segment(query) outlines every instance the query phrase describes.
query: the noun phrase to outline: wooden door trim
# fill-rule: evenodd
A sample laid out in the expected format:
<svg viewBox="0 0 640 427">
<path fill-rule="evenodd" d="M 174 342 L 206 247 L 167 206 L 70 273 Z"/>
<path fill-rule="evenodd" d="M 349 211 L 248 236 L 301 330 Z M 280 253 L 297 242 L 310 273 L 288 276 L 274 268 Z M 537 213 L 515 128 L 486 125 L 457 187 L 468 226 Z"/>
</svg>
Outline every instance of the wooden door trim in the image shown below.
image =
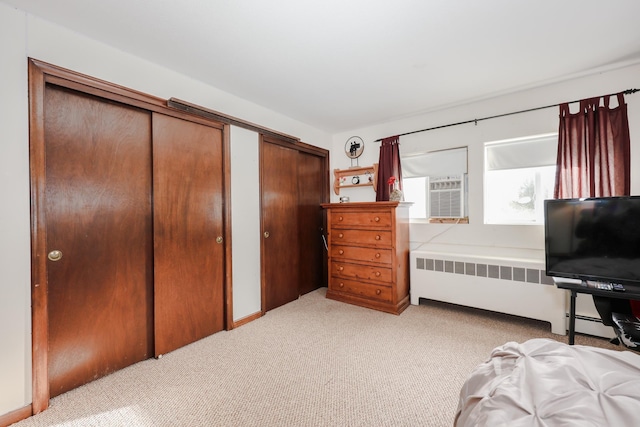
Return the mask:
<svg viewBox="0 0 640 427">
<path fill-rule="evenodd" d="M 45 82 L 117 102 L 127 105 L 179 118 L 220 129 L 224 129 L 224 124 L 205 117 L 176 109 L 168 106 L 168 101 L 157 97 L 102 80 L 31 58 L 29 64 L 39 68 L 43 72 Z"/>
<path fill-rule="evenodd" d="M 48 365 L 48 321 L 47 317 L 48 299 L 47 271 L 45 255 L 46 247 L 45 206 L 44 202 L 45 182 L 45 149 L 44 126 L 44 105 L 45 71 L 30 61 L 29 66 L 29 133 L 30 145 L 29 149 L 30 167 L 31 217 L 31 285 L 32 311 L 32 412 L 36 414 L 48 408 L 49 400 Z"/>
<path fill-rule="evenodd" d="M 292 144 L 286 140 L 280 139 L 267 134 L 260 134 L 261 138 L 263 138 L 265 142 L 304 152 L 316 155 L 320 157 L 328 158 L 329 154 L 328 150 L 318 147 L 309 144 L 304 142 L 299 142 Z"/>
<path fill-rule="evenodd" d="M 256 132 L 261 134 L 268 135 L 281 139 L 288 144 L 294 144 L 299 143 L 300 138 L 258 125 L 254 123 L 194 104 L 175 98 L 171 98 L 167 101 L 167 105 L 178 110 L 187 112 L 218 121 L 227 124 L 233 125 Z"/>
<path fill-rule="evenodd" d="M 259 202 L 260 224 L 260 299 L 261 303 L 260 312 L 261 316 L 264 316 L 266 312 L 266 285 L 265 264 L 266 260 L 265 253 L 265 247 L 263 235 L 265 226 L 264 221 L 264 211 L 263 200 L 264 186 L 263 182 L 264 166 L 264 144 L 267 143 L 265 135 L 259 133 L 259 142 L 258 146 L 259 152 L 259 193 L 260 197 Z"/>
<path fill-rule="evenodd" d="M 232 284 L 233 280 L 232 273 L 232 227 L 231 220 L 232 216 L 231 211 L 231 169 L 226 166 L 231 164 L 230 145 L 231 126 L 228 124 L 224 124 L 222 146 L 224 171 L 223 172 L 223 192 L 224 198 L 223 219 L 223 223 L 225 247 L 225 277 L 224 282 L 226 323 L 227 329 L 232 329 L 236 327 L 233 314 L 233 299 Z"/>
<path fill-rule="evenodd" d="M 29 113 L 29 153 L 31 212 L 30 230 L 31 234 L 31 292 L 32 314 L 32 413 L 37 414 L 48 408 L 50 396 L 48 367 L 48 293 L 46 252 L 45 201 L 46 178 L 45 171 L 44 99 L 46 84 L 52 84 L 146 110 L 164 114 L 223 130 L 224 152 L 223 160 L 225 195 L 224 225 L 225 239 L 226 270 L 225 292 L 230 292 L 231 284 L 230 268 L 231 256 L 230 240 L 231 238 L 230 213 L 229 128 L 223 124 L 202 117 L 168 108 L 165 101 L 159 98 L 43 62 L 29 57 L 28 63 Z M 231 312 L 230 298 L 226 298 L 224 310 Z M 225 319 L 230 318 L 227 313 Z"/>
</svg>

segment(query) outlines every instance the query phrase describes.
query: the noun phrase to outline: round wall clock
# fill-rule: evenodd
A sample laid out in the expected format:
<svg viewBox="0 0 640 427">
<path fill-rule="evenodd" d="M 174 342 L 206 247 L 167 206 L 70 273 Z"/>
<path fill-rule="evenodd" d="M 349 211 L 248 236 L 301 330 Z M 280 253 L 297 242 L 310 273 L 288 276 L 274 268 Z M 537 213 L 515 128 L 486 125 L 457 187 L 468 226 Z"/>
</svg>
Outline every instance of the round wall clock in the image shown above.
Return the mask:
<svg viewBox="0 0 640 427">
<path fill-rule="evenodd" d="M 345 154 L 351 159 L 356 159 L 361 156 L 364 150 L 364 141 L 358 136 L 352 136 L 346 141 L 345 146 Z"/>
</svg>

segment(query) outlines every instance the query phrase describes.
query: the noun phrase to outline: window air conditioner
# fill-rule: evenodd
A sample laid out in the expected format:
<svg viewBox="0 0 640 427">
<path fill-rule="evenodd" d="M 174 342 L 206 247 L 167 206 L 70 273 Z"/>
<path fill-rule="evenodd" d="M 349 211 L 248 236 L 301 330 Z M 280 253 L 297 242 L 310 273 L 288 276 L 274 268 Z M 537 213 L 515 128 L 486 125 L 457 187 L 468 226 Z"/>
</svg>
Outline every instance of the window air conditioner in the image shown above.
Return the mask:
<svg viewBox="0 0 640 427">
<path fill-rule="evenodd" d="M 434 218 L 464 218 L 466 215 L 464 203 L 465 199 L 465 175 L 461 176 L 432 177 L 429 181 L 429 217 Z"/>
</svg>

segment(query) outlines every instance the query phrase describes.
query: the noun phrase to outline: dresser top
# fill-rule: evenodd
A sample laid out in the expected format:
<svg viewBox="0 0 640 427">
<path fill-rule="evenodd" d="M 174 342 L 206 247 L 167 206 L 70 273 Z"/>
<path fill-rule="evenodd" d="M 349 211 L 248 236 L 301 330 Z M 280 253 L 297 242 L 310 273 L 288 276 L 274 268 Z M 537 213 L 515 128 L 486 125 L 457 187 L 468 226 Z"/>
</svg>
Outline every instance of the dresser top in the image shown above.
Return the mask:
<svg viewBox="0 0 640 427">
<path fill-rule="evenodd" d="M 393 207 L 410 207 L 413 203 L 409 202 L 387 201 L 380 201 L 378 202 L 357 202 L 335 203 L 325 203 L 320 205 L 324 208 L 347 208 L 351 207 L 356 208 L 370 208 Z"/>
</svg>

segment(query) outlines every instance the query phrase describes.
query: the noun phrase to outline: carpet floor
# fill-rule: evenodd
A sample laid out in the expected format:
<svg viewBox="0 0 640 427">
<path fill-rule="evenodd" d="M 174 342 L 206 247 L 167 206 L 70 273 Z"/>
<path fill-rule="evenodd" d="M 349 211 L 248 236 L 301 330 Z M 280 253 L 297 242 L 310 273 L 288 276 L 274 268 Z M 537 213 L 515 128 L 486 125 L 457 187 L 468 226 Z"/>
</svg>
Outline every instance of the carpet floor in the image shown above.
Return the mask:
<svg viewBox="0 0 640 427">
<path fill-rule="evenodd" d="M 108 426 L 446 426 L 452 425 L 462 384 L 473 368 L 488 358 L 492 349 L 509 341 L 522 342 L 532 338 L 550 338 L 567 343 L 567 337 L 551 334 L 549 323 L 425 300 L 418 306 L 409 306 L 399 317 L 327 299 L 325 287 L 269 312 L 261 318 L 231 331 L 224 331 L 172 352 L 159 359 L 148 359 L 52 399 L 50 408 L 42 413 L 17 423 L 16 427 L 59 426 L 63 427 Z M 618 349 L 606 340 L 577 334 L 576 344 Z"/>
</svg>

